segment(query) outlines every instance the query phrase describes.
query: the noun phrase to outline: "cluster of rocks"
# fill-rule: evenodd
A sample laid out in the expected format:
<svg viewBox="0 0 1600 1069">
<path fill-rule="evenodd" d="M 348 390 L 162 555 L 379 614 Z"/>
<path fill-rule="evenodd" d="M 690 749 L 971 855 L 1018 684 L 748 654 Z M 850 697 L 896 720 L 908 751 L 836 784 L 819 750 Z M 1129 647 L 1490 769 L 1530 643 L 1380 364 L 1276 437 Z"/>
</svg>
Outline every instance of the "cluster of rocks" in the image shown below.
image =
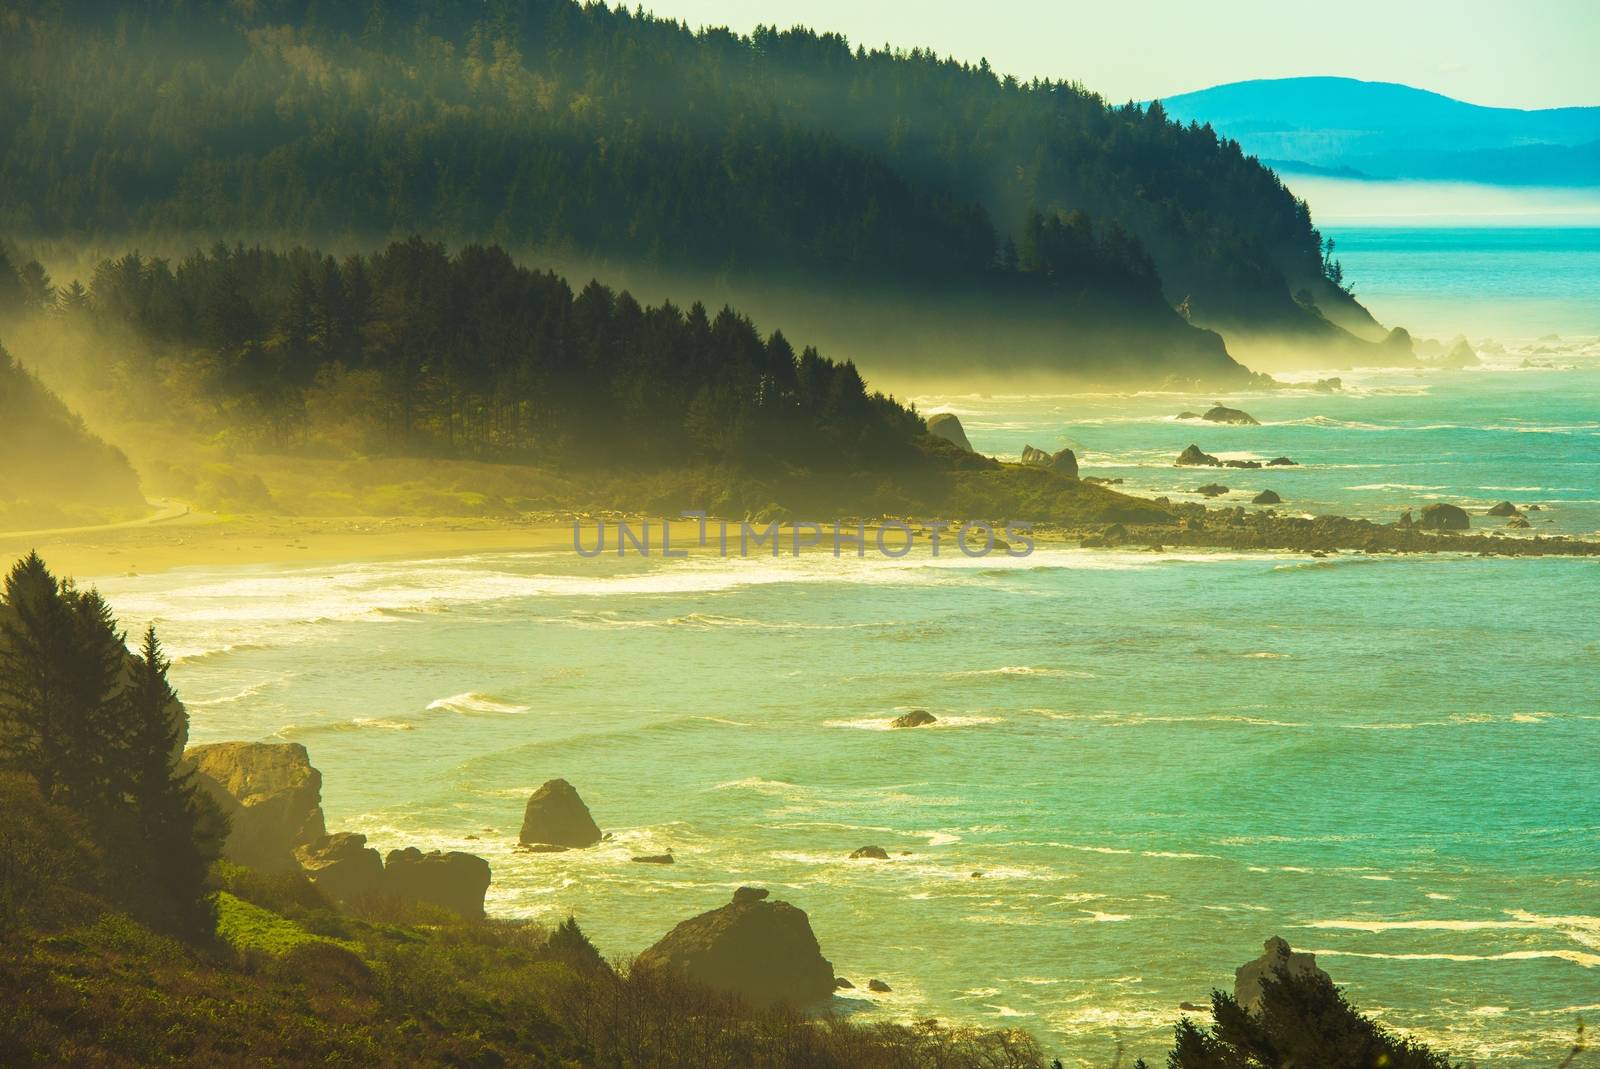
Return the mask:
<svg viewBox="0 0 1600 1069">
<path fill-rule="evenodd" d="M 1049 453 L 1031 445 L 1025 445 L 1021 455 L 1021 461 L 1024 465 L 1040 467 L 1073 478 L 1078 477 L 1078 465 L 1074 452 L 1069 448 L 1064 448 L 1054 453 Z"/>
<path fill-rule="evenodd" d="M 1195 444 L 1190 444 L 1179 455 L 1174 462 L 1176 466 L 1202 466 L 1247 469 L 1259 469 L 1263 467 L 1281 467 L 1298 466 L 1296 462 L 1285 456 L 1276 457 L 1264 462 L 1253 460 L 1230 459 L 1224 460 L 1203 451 Z"/>
<path fill-rule="evenodd" d="M 347 903 L 374 896 L 442 907 L 468 918 L 482 918 L 484 897 L 491 880 L 490 866 L 483 858 L 460 852 L 421 851 L 414 847 L 392 851 L 384 858 L 366 844 L 366 836 L 348 832 L 327 834 L 320 802 L 321 774 L 311 765 L 304 745 L 236 742 L 193 746 L 184 752 L 185 767 L 193 773 L 193 780 L 230 818 L 230 830 L 222 848 L 225 859 L 264 872 L 302 872 L 335 902 Z"/>
</svg>

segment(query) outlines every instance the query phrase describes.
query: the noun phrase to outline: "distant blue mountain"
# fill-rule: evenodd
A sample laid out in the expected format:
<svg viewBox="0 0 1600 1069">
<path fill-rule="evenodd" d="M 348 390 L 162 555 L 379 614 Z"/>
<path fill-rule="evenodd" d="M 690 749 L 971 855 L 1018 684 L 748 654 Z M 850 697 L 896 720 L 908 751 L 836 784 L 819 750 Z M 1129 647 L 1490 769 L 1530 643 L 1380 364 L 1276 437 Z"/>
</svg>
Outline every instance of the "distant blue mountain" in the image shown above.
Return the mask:
<svg viewBox="0 0 1600 1069">
<path fill-rule="evenodd" d="M 1572 107 L 1537 110 L 1483 107 L 1405 85 L 1332 77 L 1307 77 L 1238 82 L 1163 99 L 1161 103 L 1173 118 L 1209 124 L 1279 170 L 1354 177 L 1462 180 L 1509 185 L 1600 186 L 1600 107 Z"/>
</svg>

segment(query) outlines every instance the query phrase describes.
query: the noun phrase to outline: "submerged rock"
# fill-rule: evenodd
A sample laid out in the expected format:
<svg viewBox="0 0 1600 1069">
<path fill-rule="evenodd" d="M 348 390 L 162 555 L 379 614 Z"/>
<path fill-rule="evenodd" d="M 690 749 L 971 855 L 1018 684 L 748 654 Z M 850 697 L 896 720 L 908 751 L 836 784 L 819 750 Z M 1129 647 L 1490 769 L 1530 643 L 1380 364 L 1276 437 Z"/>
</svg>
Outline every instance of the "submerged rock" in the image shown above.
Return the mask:
<svg viewBox="0 0 1600 1069">
<path fill-rule="evenodd" d="M 1217 404 L 1203 414 L 1201 418 L 1211 422 L 1238 425 L 1259 425 L 1259 421 L 1244 411 Z"/>
<path fill-rule="evenodd" d="M 1230 459 L 1222 462 L 1223 466 L 1231 468 L 1252 469 L 1258 469 L 1262 467 L 1261 461 L 1249 460 Z"/>
<path fill-rule="evenodd" d="M 1197 445 L 1191 444 L 1182 451 L 1174 463 L 1178 466 L 1221 466 L 1221 461 L 1216 457 L 1201 451 Z"/>
<path fill-rule="evenodd" d="M 1298 466 L 1297 462 L 1285 456 L 1281 456 L 1272 459 L 1266 462 L 1266 466 L 1270 467 L 1291 466 Z"/>
<path fill-rule="evenodd" d="M 1180 420 L 1195 420 L 1201 418 L 1200 414 L 1190 411 L 1185 411 L 1178 414 L 1176 418 Z"/>
<path fill-rule="evenodd" d="M 454 851 L 446 853 L 435 851 L 425 853 L 414 847 L 389 852 L 386 858 L 383 887 L 384 892 L 403 901 L 435 905 L 452 911 L 468 919 L 478 919 L 484 916 L 483 899 L 492 879 L 488 861 L 475 855 Z"/>
<path fill-rule="evenodd" d="M 1281 974 L 1296 977 L 1319 975 L 1327 979 L 1327 974 L 1316 965 L 1314 954 L 1292 951 L 1288 943 L 1276 935 L 1264 942 L 1264 955 L 1236 969 L 1234 992 L 1236 1001 L 1249 1012 L 1258 1009 L 1261 1001 L 1263 979 L 1274 978 Z"/>
<path fill-rule="evenodd" d="M 543 844 L 571 848 L 589 847 L 601 841 L 601 832 L 578 793 L 566 780 L 557 778 L 546 782 L 531 796 L 527 804 L 519 839 L 521 843 L 529 845 Z"/>
<path fill-rule="evenodd" d="M 835 979 L 834 985 L 836 990 L 853 990 L 856 986 L 849 980 L 843 977 L 839 977 Z"/>
<path fill-rule="evenodd" d="M 1266 489 L 1257 494 L 1252 500 L 1252 504 L 1265 505 L 1281 504 L 1282 500 L 1278 494 L 1270 489 Z"/>
<path fill-rule="evenodd" d="M 382 857 L 377 850 L 366 846 L 366 836 L 358 833 L 342 832 L 328 835 L 315 843 L 301 846 L 295 852 L 295 858 L 306 875 L 317 887 L 336 902 L 351 902 L 384 889 L 384 873 Z"/>
<path fill-rule="evenodd" d="M 928 433 L 953 443 L 969 453 L 974 451 L 957 416 L 952 413 L 939 413 L 928 417 L 926 424 Z"/>
<path fill-rule="evenodd" d="M 937 718 L 925 710 L 921 709 L 916 709 L 893 719 L 890 723 L 891 728 L 911 728 L 923 726 L 937 722 Z"/>
<path fill-rule="evenodd" d="M 1512 503 L 1508 501 L 1501 501 L 1488 510 L 1487 515 L 1497 517 L 1515 517 L 1521 514 L 1519 509 Z"/>
<path fill-rule="evenodd" d="M 631 862 L 637 863 L 666 865 L 675 864 L 675 857 L 669 852 L 664 854 L 634 856 L 630 858 Z"/>
<path fill-rule="evenodd" d="M 832 964 L 822 954 L 805 912 L 784 901 L 767 901 L 766 889 L 741 887 L 727 905 L 682 922 L 638 957 L 637 965 L 680 973 L 714 988 L 739 995 L 759 1007 L 783 1003 L 803 1008 L 831 997 L 836 985 Z"/>
<path fill-rule="evenodd" d="M 868 981 L 867 987 L 870 991 L 882 993 L 890 993 L 892 989 L 889 984 L 879 979 L 873 978 Z"/>
<path fill-rule="evenodd" d="M 223 847 L 223 856 L 238 864 L 264 871 L 295 871 L 299 866 L 294 855 L 297 848 L 320 841 L 327 834 L 320 804 L 321 773 L 310 764 L 305 746 L 295 743 L 224 742 L 191 747 L 184 754 L 184 766 L 194 772 L 194 783 L 217 803 L 230 820 L 230 830 Z"/>
<path fill-rule="evenodd" d="M 1053 454 L 1048 453 L 1031 445 L 1025 445 L 1021 455 L 1021 464 L 1040 467 L 1071 477 L 1078 477 L 1078 466 L 1075 455 L 1070 448 L 1064 448 Z"/>
<path fill-rule="evenodd" d="M 1454 504 L 1436 503 L 1425 506 L 1417 525 L 1424 529 L 1435 530 L 1467 530 L 1470 526 L 1470 518 L 1464 510 Z"/>
<path fill-rule="evenodd" d="M 865 859 L 888 860 L 888 854 L 882 847 L 874 845 L 859 847 L 848 856 L 851 860 Z"/>
<path fill-rule="evenodd" d="M 1225 495 L 1230 492 L 1228 487 L 1217 484 L 1208 484 L 1198 488 L 1195 492 L 1208 497 L 1215 497 Z"/>
<path fill-rule="evenodd" d="M 1521 515 L 1509 518 L 1504 527 L 1511 529 L 1528 529 L 1532 527 L 1531 522 Z"/>
</svg>

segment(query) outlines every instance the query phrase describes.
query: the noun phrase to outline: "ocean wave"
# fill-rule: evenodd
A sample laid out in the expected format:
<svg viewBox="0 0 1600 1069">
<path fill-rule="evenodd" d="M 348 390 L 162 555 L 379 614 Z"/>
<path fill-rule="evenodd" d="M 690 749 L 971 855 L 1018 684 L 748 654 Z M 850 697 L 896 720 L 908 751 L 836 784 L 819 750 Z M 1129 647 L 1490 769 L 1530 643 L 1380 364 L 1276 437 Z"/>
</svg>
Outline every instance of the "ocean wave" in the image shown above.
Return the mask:
<svg viewBox="0 0 1600 1069">
<path fill-rule="evenodd" d="M 278 738 L 293 739 L 322 734 L 369 730 L 410 731 L 417 725 L 401 720 L 378 717 L 358 717 L 352 719 L 304 725 L 290 723 L 283 726 L 274 733 Z"/>
<path fill-rule="evenodd" d="M 1087 671 L 1046 667 L 1039 667 L 1018 665 L 992 668 L 948 672 L 943 674 L 948 678 L 981 677 L 1063 678 L 1094 679 L 1096 674 Z"/>
<path fill-rule="evenodd" d="M 449 711 L 467 715 L 480 714 L 517 714 L 529 711 L 530 707 L 478 692 L 467 692 L 433 700 L 425 708 L 431 711 Z"/>
</svg>

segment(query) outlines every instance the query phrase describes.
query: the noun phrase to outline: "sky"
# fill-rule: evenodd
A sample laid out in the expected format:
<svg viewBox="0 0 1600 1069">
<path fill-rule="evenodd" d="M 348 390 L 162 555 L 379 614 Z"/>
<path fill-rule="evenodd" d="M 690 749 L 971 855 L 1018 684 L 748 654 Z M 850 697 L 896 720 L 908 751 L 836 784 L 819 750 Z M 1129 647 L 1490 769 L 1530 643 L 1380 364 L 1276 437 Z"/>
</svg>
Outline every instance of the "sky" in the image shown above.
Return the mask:
<svg viewBox="0 0 1600 1069">
<path fill-rule="evenodd" d="M 1600 2 L 1593 0 L 1344 0 L 1330 5 L 1295 0 L 765 0 L 647 0 L 645 8 L 695 25 L 725 25 L 743 33 L 762 23 L 842 32 L 856 45 L 925 46 L 972 62 L 985 57 L 1000 72 L 1077 81 L 1115 102 L 1169 96 L 1231 81 L 1305 75 L 1335 75 L 1413 85 L 1477 104 L 1525 108 L 1600 104 Z"/>
</svg>

